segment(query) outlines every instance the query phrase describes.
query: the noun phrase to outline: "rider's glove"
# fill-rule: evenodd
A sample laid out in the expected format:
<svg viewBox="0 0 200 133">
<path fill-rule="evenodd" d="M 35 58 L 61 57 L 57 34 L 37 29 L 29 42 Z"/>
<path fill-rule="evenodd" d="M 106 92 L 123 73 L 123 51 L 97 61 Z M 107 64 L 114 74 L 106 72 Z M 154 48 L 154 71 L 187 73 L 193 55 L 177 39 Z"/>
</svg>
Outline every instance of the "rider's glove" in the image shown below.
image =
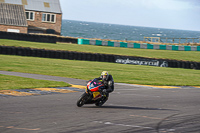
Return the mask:
<svg viewBox="0 0 200 133">
<path fill-rule="evenodd" d="M 103 89 L 102 92 L 105 93 L 106 93 L 106 89 Z"/>
</svg>

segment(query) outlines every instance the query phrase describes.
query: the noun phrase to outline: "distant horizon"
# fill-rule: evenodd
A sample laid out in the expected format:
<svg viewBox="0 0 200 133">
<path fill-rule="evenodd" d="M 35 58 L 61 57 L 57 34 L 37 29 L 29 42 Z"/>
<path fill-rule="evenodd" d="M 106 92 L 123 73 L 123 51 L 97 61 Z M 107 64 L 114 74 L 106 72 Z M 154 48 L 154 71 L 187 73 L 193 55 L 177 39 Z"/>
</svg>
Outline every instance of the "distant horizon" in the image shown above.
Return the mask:
<svg viewBox="0 0 200 133">
<path fill-rule="evenodd" d="M 200 32 L 200 30 L 188 30 L 182 29 L 168 28 L 156 27 L 152 27 L 148 26 L 150 27 L 144 26 L 131 25 L 121 24 L 110 23 L 102 22 L 93 22 L 89 21 L 77 20 L 63 19 L 62 20 L 76 21 L 86 22 L 93 23 L 107 24 L 117 25 L 126 26 L 131 26 L 140 27 L 151 28 L 164 29 L 175 30 L 188 31 Z M 200 35 L 199 36 L 200 38 Z"/>
<path fill-rule="evenodd" d="M 61 32 L 63 36 L 79 37 L 84 38 L 96 38 L 100 39 L 119 40 L 125 40 L 140 41 L 144 40 L 144 37 L 157 37 L 165 40 L 161 40 L 161 41 L 170 43 L 180 41 L 176 39 L 182 38 L 181 39 L 181 43 L 193 41 L 189 38 L 196 38 L 195 42 L 199 43 L 200 39 L 200 31 L 181 30 L 173 29 L 160 28 L 150 27 L 133 26 L 127 25 L 112 24 L 106 23 L 91 22 L 85 21 L 71 20 L 67 19 L 63 19 L 62 22 L 62 32 Z M 171 39 L 176 38 L 175 41 Z M 168 42 L 167 40 L 166 38 L 168 38 Z M 188 40 L 184 39 L 187 38 Z"/>
<path fill-rule="evenodd" d="M 111 24 L 124 25 L 134 26 L 147 27 L 157 28 L 172 29 L 178 30 L 195 31 L 200 31 L 200 0 L 123 0 L 125 1 L 117 0 L 60 0 L 63 15 L 63 19 L 80 21 Z"/>
</svg>

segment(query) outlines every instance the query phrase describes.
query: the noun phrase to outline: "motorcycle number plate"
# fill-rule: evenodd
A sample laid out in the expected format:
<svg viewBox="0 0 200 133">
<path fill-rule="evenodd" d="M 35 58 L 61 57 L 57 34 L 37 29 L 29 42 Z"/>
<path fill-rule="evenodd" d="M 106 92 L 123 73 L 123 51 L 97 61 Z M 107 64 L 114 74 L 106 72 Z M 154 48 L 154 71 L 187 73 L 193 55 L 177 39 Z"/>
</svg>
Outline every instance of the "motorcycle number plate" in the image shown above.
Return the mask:
<svg viewBox="0 0 200 133">
<path fill-rule="evenodd" d="M 96 98 L 99 94 L 100 96 L 100 92 L 93 92 L 93 98 Z"/>
</svg>

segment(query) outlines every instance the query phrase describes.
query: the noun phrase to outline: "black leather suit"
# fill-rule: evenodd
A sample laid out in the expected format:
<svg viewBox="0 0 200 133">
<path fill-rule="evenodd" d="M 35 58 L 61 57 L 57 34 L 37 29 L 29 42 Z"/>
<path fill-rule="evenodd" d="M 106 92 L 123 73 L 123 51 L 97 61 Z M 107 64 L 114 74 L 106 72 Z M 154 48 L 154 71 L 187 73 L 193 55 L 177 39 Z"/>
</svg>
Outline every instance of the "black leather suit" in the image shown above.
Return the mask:
<svg viewBox="0 0 200 133">
<path fill-rule="evenodd" d="M 105 87 L 107 93 L 112 93 L 110 92 L 114 91 L 114 81 L 112 75 L 108 75 L 106 79 L 105 78 L 104 80 L 102 75 L 98 78 L 96 79 L 101 80 L 102 80 L 103 83 Z"/>
</svg>

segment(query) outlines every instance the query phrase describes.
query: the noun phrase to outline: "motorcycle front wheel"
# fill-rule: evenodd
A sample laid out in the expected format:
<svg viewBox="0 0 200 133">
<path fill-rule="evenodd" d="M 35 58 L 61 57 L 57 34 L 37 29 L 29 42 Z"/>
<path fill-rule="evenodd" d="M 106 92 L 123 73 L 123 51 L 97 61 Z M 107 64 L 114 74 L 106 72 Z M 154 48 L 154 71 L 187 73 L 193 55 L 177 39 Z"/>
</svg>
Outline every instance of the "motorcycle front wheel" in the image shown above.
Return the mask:
<svg viewBox="0 0 200 133">
<path fill-rule="evenodd" d="M 96 106 L 101 107 L 108 99 L 108 97 L 105 97 L 99 101 L 95 103 Z"/>
<path fill-rule="evenodd" d="M 86 102 L 88 97 L 87 93 L 85 93 L 81 95 L 77 102 L 77 106 L 79 107 L 82 107 L 85 103 Z"/>
</svg>

